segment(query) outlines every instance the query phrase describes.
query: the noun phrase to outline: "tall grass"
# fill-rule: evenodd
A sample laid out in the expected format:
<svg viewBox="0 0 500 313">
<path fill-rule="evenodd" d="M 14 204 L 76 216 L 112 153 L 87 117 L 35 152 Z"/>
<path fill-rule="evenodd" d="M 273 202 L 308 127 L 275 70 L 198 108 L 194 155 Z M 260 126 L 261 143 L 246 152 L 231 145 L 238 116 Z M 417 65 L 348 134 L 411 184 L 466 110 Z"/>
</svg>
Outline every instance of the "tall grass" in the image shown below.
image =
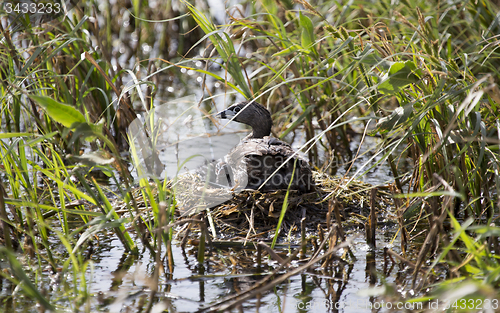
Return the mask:
<svg viewBox="0 0 500 313">
<path fill-rule="evenodd" d="M 242 64 L 248 74 L 247 85 L 252 86 L 252 97 L 272 109 L 276 123 L 275 131 L 283 137 L 302 126 L 307 138 L 303 148 L 314 164 L 331 173 L 337 172 L 336 164 L 355 161 L 350 145 L 354 125 L 362 123 L 370 135 L 381 137 L 380 144 L 371 149 L 376 156 L 383 156 L 371 166 L 357 171 L 354 175 L 362 175 L 382 162 L 388 162 L 394 177 L 395 197 L 406 199 L 399 208 L 401 233 L 411 232 L 424 222 L 430 230 L 419 233 L 427 238 L 418 256 L 414 279 L 418 279 L 419 269 L 428 257 L 443 249 L 456 251 L 447 255 L 451 265 L 463 256 L 461 246 L 451 244 L 446 224 L 471 217 L 474 224 L 486 227 L 497 220 L 499 203 L 498 192 L 500 90 L 498 86 L 500 62 L 496 36 L 500 30 L 497 18 L 498 7 L 492 2 L 455 1 L 444 3 L 417 1 L 365 6 L 352 1 L 342 6 L 339 2 L 316 5 L 305 1 L 287 2 L 262 1 L 253 3 L 242 16 L 235 10 L 228 25 L 216 27 L 198 10 L 190 8 L 191 13 L 210 39 L 207 45 L 214 45 L 219 53 L 231 44 L 238 58 L 221 53 L 215 57 L 227 62 L 227 71 L 232 74 L 231 63 Z M 400 165 L 400 160 L 410 158 L 412 165 L 408 172 Z M 467 252 L 479 260 L 480 252 L 469 248 Z M 500 267 L 492 256 L 492 265 L 495 271 Z M 234 83 L 241 87 L 240 76 L 235 76 Z M 320 155 L 317 147 L 323 147 L 328 153 Z M 469 271 L 459 267 L 463 275 L 468 275 Z M 252 51 L 243 55 L 237 51 Z M 233 40 L 221 40 L 224 36 Z"/>
<path fill-rule="evenodd" d="M 157 9 L 143 1 L 132 1 L 129 10 L 84 0 L 70 16 L 39 27 L 29 23 L 10 25 L 2 11 L 0 50 L 1 123 L 0 144 L 0 215 L 3 227 L 3 245 L 0 254 L 11 266 L 0 274 L 48 311 L 67 303 L 73 310 L 90 310 L 95 305 L 87 282 L 93 263 L 88 257 L 95 236 L 109 227 L 131 255 L 137 255 L 140 248 L 147 249 L 156 261 L 155 276 L 158 282 L 162 254 L 166 253 L 171 274 L 173 265 L 171 246 L 176 198 L 160 179 L 139 173 L 135 182 L 122 152 L 132 142 L 125 131 L 140 111 L 152 111 L 158 78 L 175 74 L 175 68 L 197 61 L 222 65 L 226 75 L 189 67 L 217 79 L 246 98 L 254 98 L 271 109 L 275 122 L 273 131 L 282 138 L 305 135 L 303 150 L 318 169 L 334 174 L 358 157 L 350 140 L 362 132 L 381 139 L 370 151 L 373 160 L 349 175 L 359 177 L 385 161 L 389 163 L 394 179 L 394 193 L 400 203 L 397 214 L 401 233 L 425 237 L 422 248 L 416 258 L 415 289 L 435 274 L 436 264 L 446 262 L 450 280 L 438 287 L 434 296 L 458 300 L 451 283 L 459 280 L 478 287 L 465 296 L 493 299 L 498 284 L 498 229 L 499 185 L 500 91 L 498 87 L 500 62 L 497 35 L 500 31 L 497 5 L 487 1 L 452 1 L 444 2 L 408 1 L 379 3 L 324 1 L 319 6 L 305 1 L 248 1 L 232 11 L 227 25 L 216 25 L 206 11 L 187 2 L 156 3 Z M 62 284 L 71 288 L 49 297 L 43 286 L 47 278 L 42 269 L 48 266 L 51 273 L 60 273 Z M 118 216 L 113 197 L 122 200 L 129 215 Z M 212 55 L 195 58 L 195 51 L 213 46 Z M 112 183 L 111 187 L 97 183 L 96 175 L 107 177 Z M 434 263 L 420 276 L 424 264 L 431 257 Z M 151 208 L 152 216 L 140 213 L 140 206 Z M 411 161 L 410 171 L 401 166 L 404 158 Z M 204 244 L 200 244 L 199 259 L 203 263 Z M 102 17 L 107 27 L 98 27 Z M 333 192 L 324 201 L 339 195 Z M 428 229 L 420 233 L 424 222 Z M 16 256 L 28 256 L 20 261 Z"/>
<path fill-rule="evenodd" d="M 122 150 L 128 147 L 127 127 L 136 117 L 137 108 L 132 105 L 141 83 L 126 88 L 124 80 L 133 75 L 126 75 L 116 63 L 119 57 L 111 43 L 114 35 L 109 29 L 102 33 L 95 23 L 95 2 L 84 2 L 67 17 L 41 25 L 32 24 L 27 14 L 21 22 L 10 19 L 2 12 L 0 56 L 1 93 L 0 174 L 2 186 L 0 211 L 3 227 L 1 257 L 11 266 L 1 275 L 23 290 L 23 294 L 48 310 L 61 309 L 62 304 L 77 310 L 91 311 L 96 301 L 90 296 L 88 281 L 94 263 L 90 258 L 97 236 L 111 228 L 126 252 L 138 255 L 139 247 L 148 248 L 153 257 L 162 243 L 170 250 L 172 232 L 160 226 L 171 223 L 174 208 L 170 194 L 163 189 L 154 196 L 146 177 L 135 184 L 129 170 L 129 161 L 123 158 Z M 61 290 L 52 290 L 53 294 L 47 297 L 47 282 L 52 274 L 60 278 Z M 145 206 L 153 208 L 154 217 L 150 218 L 141 214 L 137 202 L 144 199 Z M 127 218 L 117 215 L 115 201 L 122 200 L 129 213 Z M 111 186 L 103 185 L 96 180 L 99 176 L 107 178 Z M 18 300 L 6 302 L 5 310 L 17 306 Z M 27 255 L 23 261 L 16 259 L 16 255 Z M 139 49 L 136 56 L 141 56 L 144 50 Z M 42 272 L 48 265 L 50 274 Z M 142 22 L 138 18 L 136 28 Z"/>
</svg>

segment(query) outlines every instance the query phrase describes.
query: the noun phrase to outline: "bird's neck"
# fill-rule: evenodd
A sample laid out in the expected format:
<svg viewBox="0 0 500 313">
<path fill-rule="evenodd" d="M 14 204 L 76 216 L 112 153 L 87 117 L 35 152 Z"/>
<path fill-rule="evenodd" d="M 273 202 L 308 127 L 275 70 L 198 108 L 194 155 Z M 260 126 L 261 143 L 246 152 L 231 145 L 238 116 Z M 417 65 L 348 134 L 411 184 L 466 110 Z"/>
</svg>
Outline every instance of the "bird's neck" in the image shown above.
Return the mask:
<svg viewBox="0 0 500 313">
<path fill-rule="evenodd" d="M 251 136 L 251 138 L 262 138 L 270 135 L 270 128 L 269 131 L 265 131 L 261 128 L 257 128 L 256 130 L 254 127 Z"/>
<path fill-rule="evenodd" d="M 263 122 L 265 123 L 259 122 L 261 123 L 256 123 L 259 125 L 249 125 L 252 127 L 252 131 L 251 138 L 262 138 L 271 134 L 272 120 L 271 120 Z"/>
</svg>

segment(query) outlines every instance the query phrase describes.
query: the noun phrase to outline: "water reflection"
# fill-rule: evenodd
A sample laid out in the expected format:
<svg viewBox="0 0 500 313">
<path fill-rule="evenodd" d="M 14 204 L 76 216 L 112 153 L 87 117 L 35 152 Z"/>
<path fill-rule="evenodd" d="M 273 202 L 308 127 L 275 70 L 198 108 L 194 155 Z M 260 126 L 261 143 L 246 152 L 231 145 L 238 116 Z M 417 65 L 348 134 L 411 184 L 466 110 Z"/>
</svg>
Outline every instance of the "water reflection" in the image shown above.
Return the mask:
<svg viewBox="0 0 500 313">
<path fill-rule="evenodd" d="M 92 294 L 101 290 L 101 309 L 116 313 L 127 307 L 141 310 L 150 305 L 159 308 L 164 307 L 174 311 L 193 312 L 210 306 L 231 294 L 235 294 L 248 289 L 276 268 L 277 263 L 264 258 L 262 267 L 256 266 L 256 249 L 215 249 L 208 253 L 204 263 L 200 266 L 197 260 L 197 247 L 192 247 L 185 250 L 176 244 L 171 247 L 175 265 L 172 272 L 167 271 L 159 277 L 158 291 L 151 294 L 151 285 L 148 277 L 152 276 L 155 268 L 155 259 L 147 253 L 140 255 L 137 259 L 125 253 L 120 245 L 111 246 L 113 241 L 104 241 L 99 249 L 110 249 L 109 253 L 103 253 L 102 263 L 97 262 L 94 282 L 90 286 Z M 336 261 L 325 267 L 316 267 L 291 277 L 274 288 L 240 304 L 240 310 L 258 312 L 329 312 L 372 312 L 372 308 L 382 301 L 377 292 L 383 284 L 377 281 L 377 276 L 387 272 L 387 264 L 384 260 L 383 248 L 379 248 L 373 253 L 361 237 L 354 241 L 352 248 L 356 259 L 348 262 Z M 393 278 L 389 277 L 384 278 L 389 285 L 401 279 L 398 285 L 411 278 L 409 273 L 402 272 Z M 110 272 L 109 265 L 116 264 L 112 276 L 107 278 L 104 274 Z M 383 236 L 378 236 L 379 243 L 384 242 Z M 300 262 L 295 261 L 292 266 L 301 266 Z M 393 235 L 395 230 L 389 229 Z"/>
</svg>

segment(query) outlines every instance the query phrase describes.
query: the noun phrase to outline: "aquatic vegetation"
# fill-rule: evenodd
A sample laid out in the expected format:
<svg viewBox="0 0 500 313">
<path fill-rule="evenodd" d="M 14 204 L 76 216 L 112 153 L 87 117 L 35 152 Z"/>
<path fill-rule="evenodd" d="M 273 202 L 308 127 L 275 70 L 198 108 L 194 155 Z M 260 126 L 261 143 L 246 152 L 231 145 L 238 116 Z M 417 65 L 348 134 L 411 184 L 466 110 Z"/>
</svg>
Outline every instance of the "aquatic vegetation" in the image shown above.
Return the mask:
<svg viewBox="0 0 500 313">
<path fill-rule="evenodd" d="M 81 1 L 67 14 L 44 22 L 0 8 L 0 116 L 0 188 L 2 309 L 29 310 L 34 302 L 45 310 L 105 311 L 113 301 L 120 302 L 118 294 L 101 297 L 91 288 L 97 262 L 111 237 L 125 254 L 118 268 L 125 273 L 149 257 L 148 279 L 133 301 L 134 308 L 175 310 L 173 287 L 178 245 L 196 255 L 193 282 L 211 276 L 210 265 L 228 273 L 228 263 L 245 274 L 266 276 L 235 296 L 199 300 L 193 309 L 221 310 L 239 307 L 272 291 L 280 298 L 279 284 L 308 270 L 327 287 L 326 298 L 335 305 L 334 279 L 324 277 L 344 276 L 346 285 L 355 260 L 353 229 L 364 229 L 373 252 L 381 251 L 376 239 L 390 223 L 396 225 L 399 247 L 385 250 L 383 278 L 375 262 L 381 256 L 373 253 L 366 269 L 374 298 L 408 303 L 438 304 L 459 310 L 461 301 L 493 305 L 499 285 L 498 242 L 500 108 L 498 32 L 498 5 L 491 1 L 399 2 L 323 1 L 320 6 L 306 1 L 248 1 L 228 9 L 223 18 L 201 0 L 194 5 L 186 1 L 111 3 Z M 212 115 L 222 106 L 253 98 L 270 109 L 274 122 L 272 132 L 306 155 L 315 169 L 315 180 L 322 190 L 305 198 L 290 189 L 269 193 L 242 191 L 212 211 L 203 206 L 184 217 L 180 208 L 189 201 L 175 190 L 176 181 L 162 175 L 163 167 L 158 139 L 164 130 L 158 126 L 159 114 L 154 110 L 164 102 L 194 93 L 203 99 L 193 104 L 214 129 L 219 129 Z M 392 179 L 369 185 L 358 182 L 386 165 Z M 389 279 L 395 264 L 404 264 L 411 269 L 401 286 Z M 304 304 L 311 300 L 311 286 L 305 283 L 298 299 Z M 146 129 L 142 146 L 133 141 L 139 133 L 133 124 Z M 117 270 L 112 289 L 123 282 Z M 178 162 L 175 173 L 187 164 L 189 158 Z M 184 181 L 186 194 L 197 186 Z M 228 237 L 216 233 L 222 229 Z"/>
</svg>

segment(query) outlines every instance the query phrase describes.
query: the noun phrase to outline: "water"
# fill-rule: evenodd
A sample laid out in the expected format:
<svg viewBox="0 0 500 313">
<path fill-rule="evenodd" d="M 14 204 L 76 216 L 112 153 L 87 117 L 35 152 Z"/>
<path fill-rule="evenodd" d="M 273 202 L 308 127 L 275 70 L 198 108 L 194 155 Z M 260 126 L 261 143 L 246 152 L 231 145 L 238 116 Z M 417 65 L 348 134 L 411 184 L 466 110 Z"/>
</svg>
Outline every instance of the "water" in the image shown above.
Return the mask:
<svg viewBox="0 0 500 313">
<path fill-rule="evenodd" d="M 112 232 L 100 234 L 99 246 L 90 258 L 94 266 L 87 270 L 88 290 L 93 296 L 90 300 L 92 311 L 121 312 L 128 308 L 134 311 L 142 310 L 152 301 L 156 310 L 165 309 L 172 311 L 193 312 L 215 303 L 228 295 L 244 290 L 262 278 L 277 266 L 273 261 L 261 270 L 256 268 L 256 250 L 215 249 L 205 261 L 202 272 L 196 258 L 196 247 L 190 246 L 184 254 L 177 242 L 172 247 L 175 266 L 171 277 L 161 272 L 157 294 L 151 295 L 152 283 L 150 277 L 154 274 L 155 262 L 147 251 L 137 257 L 129 255 L 125 252 L 120 242 Z M 321 312 L 328 311 L 351 312 L 370 312 L 384 297 L 373 297 L 384 292 L 380 279 L 384 278 L 387 284 L 397 286 L 404 292 L 404 282 L 410 275 L 396 268 L 387 278 L 383 274 L 384 269 L 382 249 L 391 242 L 396 231 L 396 227 L 386 226 L 377 230 L 378 247 L 375 253 L 375 274 L 370 276 L 368 250 L 363 235 L 354 240 L 352 247 L 357 260 L 349 260 L 351 264 L 339 264 L 328 270 L 316 268 L 292 277 L 262 295 L 260 299 L 251 299 L 242 304 L 242 311 L 275 312 L 281 307 L 282 312 Z M 215 120 L 211 120 L 202 111 L 211 109 L 202 105 L 198 106 L 199 95 L 177 98 L 158 106 L 156 119 L 163 119 L 168 127 L 158 132 L 158 146 L 160 159 L 165 166 L 160 176 L 170 178 L 183 171 L 194 169 L 204 162 L 222 157 L 246 135 L 248 129 L 237 123 L 219 123 Z M 376 184 L 392 181 L 389 168 L 384 162 L 363 176 L 364 181 Z M 377 138 L 367 138 L 360 149 L 360 158 L 349 173 L 355 173 L 360 169 L 357 164 L 365 164 L 374 153 L 368 151 L 377 144 Z M 230 104 L 220 93 L 211 112 L 219 111 Z M 30 308 L 33 301 L 16 297 L 18 307 Z M 5 299 L 10 297 L 10 287 L 5 284 L 0 295 Z M 62 308 L 68 307 L 62 296 L 57 303 Z M 359 142 L 353 141 L 351 148 L 354 152 L 358 148 Z M 347 238 L 355 235 L 364 230 L 352 230 Z M 298 140 L 292 144 L 296 148 L 303 143 L 297 135 Z M 197 154 L 202 157 L 185 162 L 189 157 Z M 61 285 L 51 292 L 61 292 L 65 287 Z M 71 276 L 64 279 L 71 285 Z M 339 309 L 327 309 L 332 305 Z M 339 174 L 344 174 L 342 165 Z M 394 250 L 398 252 L 396 240 Z M 46 286 L 45 277 L 41 282 Z"/>
<path fill-rule="evenodd" d="M 406 289 L 399 279 L 409 277 L 409 273 L 396 269 L 388 278 L 383 275 L 384 268 L 382 252 L 384 246 L 390 246 L 398 253 L 398 248 L 390 245 L 397 230 L 395 226 L 382 226 L 377 231 L 378 247 L 375 251 L 375 274 L 370 268 L 370 251 L 364 240 L 364 230 L 352 231 L 348 237 L 362 231 L 363 235 L 354 240 L 352 247 L 356 260 L 350 260 L 351 264 L 339 265 L 329 270 L 315 269 L 292 277 L 285 282 L 266 292 L 260 298 L 247 301 L 242 304 L 242 309 L 263 312 L 277 312 L 279 307 L 284 312 L 370 312 L 377 306 L 383 306 L 383 297 L 378 295 L 386 293 L 381 278 L 390 286 L 400 286 L 402 293 Z M 207 162 L 221 158 L 247 134 L 241 124 L 221 122 L 210 118 L 208 111 L 217 112 L 228 106 L 224 92 L 213 97 L 213 105 L 207 106 L 198 103 L 199 95 L 186 96 L 157 105 L 154 127 L 150 127 L 149 132 L 156 127 L 160 129 L 156 146 L 161 161 L 165 166 L 159 177 L 171 178 L 180 173 L 195 169 Z M 172 247 L 175 266 L 171 278 L 160 274 L 160 284 L 154 298 L 156 309 L 169 309 L 174 311 L 193 312 L 217 302 L 226 296 L 248 288 L 263 277 L 255 265 L 257 251 L 214 250 L 203 266 L 205 270 L 201 272 L 196 257 L 196 247 L 190 247 L 185 254 L 177 244 Z M 101 261 L 96 262 L 95 281 L 90 288 L 92 293 L 102 293 L 104 298 L 113 299 L 113 303 L 101 308 L 113 312 L 119 312 L 126 307 L 141 308 L 141 298 L 149 298 L 150 285 L 147 278 L 153 274 L 154 262 L 148 253 L 144 253 L 127 269 L 121 271 L 124 252 L 118 240 L 109 243 L 111 249 L 101 254 Z M 381 185 L 394 181 L 389 167 L 385 161 L 370 170 L 366 175 L 361 175 L 382 156 L 372 149 L 380 139 L 367 137 L 360 147 L 360 136 L 356 136 L 350 147 L 354 153 L 359 147 L 359 157 L 348 174 L 357 176 L 366 182 L 376 185 Z M 291 144 L 295 149 L 303 144 L 301 137 L 296 135 L 297 140 Z M 232 263 L 231 258 L 254 265 L 242 266 Z M 345 174 L 347 166 L 339 165 L 339 175 Z M 269 273 L 274 266 L 268 266 L 263 273 Z M 116 275 L 122 277 L 117 287 Z M 389 308 L 386 300 L 384 310 Z M 363 130 L 358 126 L 358 133 Z"/>
<path fill-rule="evenodd" d="M 146 129 L 150 138 L 154 138 L 155 145 L 151 144 L 145 148 L 157 151 L 159 157 L 165 168 L 158 177 L 172 179 L 177 175 L 185 172 L 194 170 L 205 164 L 222 158 L 250 132 L 249 127 L 236 122 L 215 119 L 215 113 L 234 103 L 226 101 L 226 93 L 219 93 L 212 97 L 213 103 L 207 106 L 202 105 L 198 100 L 201 96 L 194 94 L 185 96 L 165 102 L 156 104 L 154 115 L 154 123 L 144 128 L 144 121 L 148 120 L 147 116 L 138 119 L 131 124 L 129 132 L 135 136 Z M 350 165 L 341 160 L 335 160 L 339 176 L 347 175 L 376 186 L 385 185 L 394 181 L 390 168 L 385 160 L 378 164 L 384 155 L 384 151 L 377 151 L 373 148 L 380 146 L 380 138 L 366 136 L 360 145 L 361 135 L 356 135 L 350 145 L 350 150 L 358 155 L 351 168 L 347 171 Z M 299 129 L 297 136 L 293 136 L 292 148 L 299 150 L 306 142 Z M 399 166 L 404 166 L 403 170 L 407 170 L 408 164 L 403 152 L 403 147 L 398 147 L 394 155 L 403 156 L 403 158 L 397 160 Z M 363 132 L 363 125 L 354 123 L 350 125 L 359 133 Z M 325 162 L 326 154 L 320 149 L 320 163 Z M 142 136 L 139 141 L 145 141 L 146 136 Z M 136 147 L 140 146 L 136 139 Z M 142 156 L 142 163 L 146 162 Z M 239 98 L 236 102 L 243 100 Z M 194 86 L 193 91 L 197 90 Z"/>
<path fill-rule="evenodd" d="M 137 256 L 127 255 L 120 242 L 112 232 L 100 234 L 99 245 L 90 258 L 93 265 L 87 271 L 88 290 L 93 297 L 89 300 L 92 311 L 121 312 L 128 308 L 134 311 L 143 310 L 152 301 L 156 310 L 167 309 L 171 311 L 194 312 L 211 305 L 227 296 L 248 288 L 275 268 L 276 262 L 271 262 L 261 269 L 256 268 L 256 250 L 215 249 L 204 263 L 202 272 L 196 258 L 196 246 L 189 246 L 184 254 L 177 241 L 172 247 L 175 266 L 171 277 L 161 272 L 157 294 L 152 295 L 151 290 L 153 286 L 151 278 L 154 272 L 155 262 L 147 251 Z M 330 269 L 315 268 L 294 276 L 265 293 L 258 299 L 251 299 L 242 304 L 242 311 L 276 312 L 281 308 L 282 312 L 371 312 L 376 305 L 382 305 L 385 293 L 383 281 L 404 293 L 408 289 L 405 285 L 410 273 L 394 268 L 388 277 L 384 277 L 383 247 L 390 244 L 397 230 L 394 226 L 382 226 L 377 229 L 378 247 L 375 252 L 375 274 L 371 274 L 369 252 L 363 235 L 354 240 L 352 247 L 356 260 L 349 260 L 350 264 L 338 264 Z M 170 126 L 158 133 L 161 138 L 158 145 L 161 161 L 166 165 L 161 177 L 171 177 L 176 174 L 180 163 L 182 171 L 195 168 L 205 161 L 220 158 L 239 142 L 240 138 L 246 135 L 245 127 L 237 123 L 220 124 L 207 118 L 200 110 L 204 106 L 198 106 L 195 96 L 171 101 L 161 108 L 156 118 L 163 118 Z M 377 184 L 392 180 L 388 166 L 384 163 L 363 176 L 365 181 Z M 362 155 L 356 164 L 363 164 L 369 160 L 372 153 L 367 151 L 377 143 L 378 138 L 367 138 L 360 149 Z M 33 300 L 16 298 L 17 307 L 22 307 L 29 311 Z M 8 284 L 4 284 L 0 296 L 5 299 L 10 299 L 11 290 Z M 66 297 L 57 294 L 59 308 L 67 308 Z M 215 101 L 216 105 L 212 112 L 222 110 L 227 104 L 223 101 Z M 203 156 L 200 160 L 184 163 L 187 158 L 195 154 Z M 61 293 L 66 287 L 62 284 L 48 292 Z M 351 237 L 364 230 L 351 230 L 347 237 Z M 352 142 L 352 151 L 356 150 L 360 142 Z M 40 280 L 45 287 L 49 283 L 47 277 Z M 65 277 L 65 282 L 72 284 L 72 277 Z M 397 252 L 399 243 L 395 241 L 393 249 Z M 360 169 L 356 166 L 350 172 L 354 173 Z M 292 144 L 296 147 L 301 144 L 299 140 Z M 334 305 L 332 311 L 327 308 Z"/>
<path fill-rule="evenodd" d="M 242 306 L 244 311 L 275 312 L 280 308 L 285 312 L 327 312 L 329 306 L 336 306 L 338 312 L 372 312 L 372 308 L 382 302 L 368 296 L 384 292 L 383 288 L 374 288 L 371 281 L 380 286 L 380 278 L 384 270 L 382 248 L 394 234 L 394 229 L 390 229 L 385 233 L 379 232 L 377 238 L 380 247 L 375 252 L 375 266 L 376 274 L 371 275 L 367 264 L 370 260 L 367 246 L 362 236 L 355 239 L 351 247 L 356 259 L 349 264 L 340 264 L 329 269 L 316 268 L 292 277 L 275 288 L 265 292 L 259 300 L 255 299 L 244 302 Z M 172 308 L 176 311 L 194 312 L 240 290 L 244 290 L 262 278 L 258 272 L 270 272 L 275 266 L 271 265 L 260 270 L 254 265 L 244 266 L 255 262 L 256 250 L 238 251 L 234 250 L 221 252 L 215 249 L 204 264 L 205 273 L 201 274 L 196 258 L 196 248 L 190 248 L 184 253 L 178 245 L 173 245 L 173 253 L 175 266 L 171 278 L 167 280 L 161 274 L 159 288 L 154 300 L 158 307 Z M 94 280 L 90 287 L 92 293 L 102 293 L 104 298 L 114 299 L 113 303 L 100 308 L 110 312 L 120 312 L 126 307 L 139 309 L 140 297 L 149 297 L 148 276 L 152 275 L 154 262 L 148 253 L 142 254 L 127 271 L 121 270 L 124 258 L 122 246 L 114 239 L 109 242 L 111 250 L 101 253 L 101 261 L 96 263 Z M 396 284 L 396 272 L 386 279 L 386 284 Z M 237 263 L 229 261 L 231 257 L 242 261 Z M 116 277 L 120 277 L 120 285 L 116 285 Z M 356 235 L 354 230 L 349 236 Z"/>
<path fill-rule="evenodd" d="M 100 234 L 99 245 L 91 257 L 92 265 L 87 271 L 88 290 L 94 297 L 90 300 L 92 311 L 121 312 L 127 309 L 134 311 L 142 310 L 152 301 L 156 310 L 165 309 L 172 311 L 193 312 L 215 303 L 225 297 L 247 288 L 270 272 L 276 265 L 272 262 L 262 269 L 257 269 L 255 265 L 256 250 L 251 250 L 215 249 L 203 265 L 202 272 L 196 258 L 196 247 L 190 247 L 184 252 L 176 242 L 172 247 L 175 266 L 171 277 L 161 272 L 157 294 L 151 299 L 152 277 L 155 267 L 155 262 L 147 251 L 137 257 L 129 255 L 125 252 L 120 242 L 112 232 Z M 248 128 L 239 124 L 225 121 L 221 123 L 210 119 L 207 114 L 219 111 L 242 98 L 230 96 L 215 82 L 208 79 L 207 84 L 216 91 L 211 104 L 197 104 L 202 95 L 201 88 L 195 84 L 182 88 L 159 88 L 170 96 L 162 98 L 162 92 L 158 94 L 157 99 L 170 99 L 169 102 L 156 103 L 155 121 L 162 119 L 165 123 L 153 123 L 157 128 L 158 140 L 152 149 L 159 152 L 160 159 L 165 167 L 158 175 L 163 178 L 171 178 L 180 173 L 197 168 L 205 162 L 221 158 L 246 135 Z M 317 268 L 291 277 L 283 283 L 264 293 L 260 299 L 252 299 L 242 304 L 242 311 L 277 312 L 280 307 L 283 312 L 321 312 L 328 311 L 351 312 L 370 312 L 380 298 L 373 298 L 380 290 L 382 274 L 384 270 L 382 249 L 390 243 L 396 231 L 395 226 L 377 230 L 378 247 L 375 253 L 375 276 L 369 271 L 369 250 L 362 235 L 354 240 L 352 247 L 356 260 L 350 260 L 351 264 L 339 264 L 328 270 Z M 360 178 L 377 186 L 393 180 L 389 168 L 384 162 Z M 379 139 L 368 137 L 361 147 L 359 158 L 350 173 L 365 172 L 357 164 L 372 164 L 376 160 L 368 162 L 372 155 L 371 149 Z M 30 310 L 33 300 L 15 298 L 17 306 Z M 10 299 L 12 291 L 7 283 L 2 286 L 0 296 L 4 299 Z M 385 279 L 388 284 L 402 285 L 396 279 L 395 271 Z M 303 144 L 303 139 L 299 135 L 292 145 L 296 149 Z M 58 306 L 69 310 L 65 297 L 61 296 Z M 357 151 L 360 142 L 352 141 L 351 151 Z M 196 73 L 186 73 L 195 81 L 199 81 Z M 66 287 L 62 285 L 52 292 L 61 292 Z M 345 174 L 344 166 L 340 166 L 339 174 Z M 348 237 L 356 235 L 360 231 L 351 231 Z M 42 278 L 41 283 L 45 286 L 49 279 Z M 65 277 L 65 282 L 71 283 L 71 277 Z M 332 304 L 340 309 L 328 309 Z M 140 147 L 150 149 L 148 145 Z M 200 156 L 188 159 L 196 154 Z M 154 133 L 151 127 L 149 133 Z"/>
</svg>

